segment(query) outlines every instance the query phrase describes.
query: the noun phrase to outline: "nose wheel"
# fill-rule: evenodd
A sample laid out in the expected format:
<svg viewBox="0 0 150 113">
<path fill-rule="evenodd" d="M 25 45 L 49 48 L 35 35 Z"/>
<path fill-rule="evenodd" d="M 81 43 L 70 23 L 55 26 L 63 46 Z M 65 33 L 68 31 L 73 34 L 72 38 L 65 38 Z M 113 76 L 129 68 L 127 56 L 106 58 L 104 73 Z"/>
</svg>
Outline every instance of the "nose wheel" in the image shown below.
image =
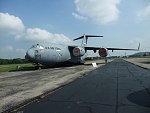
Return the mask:
<svg viewBox="0 0 150 113">
<path fill-rule="evenodd" d="M 41 64 L 37 63 L 35 67 L 35 70 L 40 70 L 41 68 Z"/>
</svg>

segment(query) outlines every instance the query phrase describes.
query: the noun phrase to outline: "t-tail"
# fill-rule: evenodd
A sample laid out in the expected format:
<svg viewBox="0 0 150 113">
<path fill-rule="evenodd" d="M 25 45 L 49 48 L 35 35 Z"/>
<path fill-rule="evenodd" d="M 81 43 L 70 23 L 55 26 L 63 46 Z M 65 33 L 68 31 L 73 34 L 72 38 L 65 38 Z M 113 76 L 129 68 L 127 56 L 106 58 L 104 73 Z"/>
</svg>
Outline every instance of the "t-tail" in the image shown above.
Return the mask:
<svg viewBox="0 0 150 113">
<path fill-rule="evenodd" d="M 88 38 L 91 37 L 102 37 L 104 36 L 91 35 L 85 35 L 84 33 L 84 35 L 77 38 L 73 40 L 73 41 L 81 39 L 83 39 L 82 42 L 81 46 L 84 47 L 86 47 Z"/>
</svg>

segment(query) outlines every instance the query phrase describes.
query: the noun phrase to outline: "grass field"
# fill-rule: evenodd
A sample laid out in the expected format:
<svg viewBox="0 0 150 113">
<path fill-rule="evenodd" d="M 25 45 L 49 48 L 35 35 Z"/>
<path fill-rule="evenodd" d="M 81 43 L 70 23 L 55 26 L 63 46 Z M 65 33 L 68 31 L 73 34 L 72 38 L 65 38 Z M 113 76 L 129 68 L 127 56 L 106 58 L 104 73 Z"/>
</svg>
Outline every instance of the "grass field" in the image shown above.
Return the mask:
<svg viewBox="0 0 150 113">
<path fill-rule="evenodd" d="M 28 63 L 24 64 L 12 64 L 4 65 L 0 65 L 0 72 L 4 72 L 19 71 L 24 71 L 35 70 L 35 65 L 34 65 L 31 63 Z M 141 61 L 141 63 L 145 63 L 150 64 L 150 56 L 145 56 L 147 57 L 138 58 L 127 58 L 130 59 L 134 60 L 135 59 L 135 60 L 138 59 L 137 61 L 133 61 L 136 62 L 140 61 L 139 62 Z M 96 61 L 95 62 L 100 61 L 98 60 L 86 60 L 87 63 L 92 62 Z M 45 69 L 47 67 L 43 66 L 42 65 L 42 69 Z M 104 59 L 101 59 L 103 63 L 105 63 Z M 17 66 L 21 66 L 20 67 L 18 70 Z"/>
<path fill-rule="evenodd" d="M 0 72 L 4 72 L 15 71 L 22 71 L 25 70 L 23 71 L 28 70 L 33 70 L 35 66 L 33 64 L 29 63 L 25 64 L 12 64 L 4 65 L 0 65 Z M 18 70 L 17 66 L 21 66 L 20 67 Z"/>
</svg>

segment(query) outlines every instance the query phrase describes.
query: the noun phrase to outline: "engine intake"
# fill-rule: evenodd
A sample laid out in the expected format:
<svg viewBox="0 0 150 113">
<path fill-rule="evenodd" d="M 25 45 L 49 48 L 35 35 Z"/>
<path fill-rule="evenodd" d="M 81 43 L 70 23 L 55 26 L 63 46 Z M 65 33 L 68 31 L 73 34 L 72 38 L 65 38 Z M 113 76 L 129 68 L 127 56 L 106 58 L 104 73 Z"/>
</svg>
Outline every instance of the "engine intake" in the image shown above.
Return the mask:
<svg viewBox="0 0 150 113">
<path fill-rule="evenodd" d="M 99 55 L 102 57 L 106 57 L 108 54 L 108 50 L 105 48 L 100 48 L 99 51 Z"/>
<path fill-rule="evenodd" d="M 73 50 L 73 55 L 76 57 L 82 56 L 86 53 L 85 52 L 84 48 L 79 47 L 75 47 Z"/>
</svg>

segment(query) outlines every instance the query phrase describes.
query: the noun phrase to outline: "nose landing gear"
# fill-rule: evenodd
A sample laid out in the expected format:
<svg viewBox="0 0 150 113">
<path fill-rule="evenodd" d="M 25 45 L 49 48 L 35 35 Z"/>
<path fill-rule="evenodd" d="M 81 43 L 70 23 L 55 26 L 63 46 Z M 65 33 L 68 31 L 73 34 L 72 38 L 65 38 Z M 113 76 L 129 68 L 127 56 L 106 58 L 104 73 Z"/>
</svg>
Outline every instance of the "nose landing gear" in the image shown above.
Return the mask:
<svg viewBox="0 0 150 113">
<path fill-rule="evenodd" d="M 42 65 L 38 63 L 36 63 L 35 70 L 40 70 Z"/>
</svg>

